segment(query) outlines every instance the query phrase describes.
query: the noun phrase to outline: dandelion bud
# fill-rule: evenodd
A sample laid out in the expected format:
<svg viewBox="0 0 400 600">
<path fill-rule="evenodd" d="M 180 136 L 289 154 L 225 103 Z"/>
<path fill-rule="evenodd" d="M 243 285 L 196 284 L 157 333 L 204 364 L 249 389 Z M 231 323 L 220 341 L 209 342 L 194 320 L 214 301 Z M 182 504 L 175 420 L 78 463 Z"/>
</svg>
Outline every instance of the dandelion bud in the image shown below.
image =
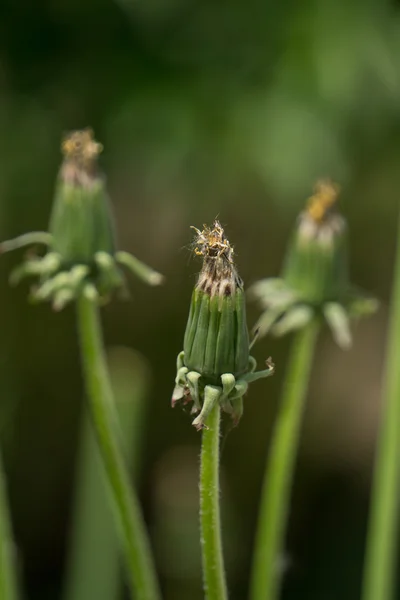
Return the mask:
<svg viewBox="0 0 400 600">
<path fill-rule="evenodd" d="M 192 295 L 191 306 L 184 339 L 184 349 L 178 358 L 176 384 L 172 400 L 173 407 L 180 399 L 185 404 L 193 400 L 192 412 L 200 413 L 193 423 L 199 429 L 205 426 L 205 421 L 214 404 L 218 401 L 224 410 L 230 413 L 236 425 L 242 413 L 242 398 L 246 391 L 250 381 L 273 374 L 273 364 L 269 363 L 266 370 L 255 373 L 255 361 L 249 354 L 249 339 L 246 321 L 245 302 L 243 283 L 238 274 L 233 261 L 233 249 L 226 237 L 219 222 L 215 221 L 212 228 L 205 226 L 203 231 L 194 228 L 197 234 L 194 250 L 195 254 L 203 258 L 203 266 Z"/>
<path fill-rule="evenodd" d="M 322 181 L 317 184 L 314 195 L 309 199 L 306 209 L 301 213 L 288 250 L 283 271 L 283 278 L 287 283 L 309 302 L 319 303 L 341 296 L 348 286 L 347 227 L 346 220 L 334 209 L 339 189 L 337 185 Z"/>
<path fill-rule="evenodd" d="M 94 301 L 105 302 L 116 288 L 125 291 L 126 286 L 122 266 L 126 267 L 140 278 L 151 285 L 159 285 L 162 281 L 162 276 L 148 267 L 133 256 L 126 252 L 116 250 L 114 231 L 109 201 L 104 178 L 97 167 L 97 158 L 103 146 L 95 140 L 91 128 L 72 132 L 66 136 L 62 143 L 62 150 L 64 157 L 58 176 L 55 196 L 48 232 L 33 232 L 0 244 L 0 253 L 33 244 L 42 244 L 48 248 L 44 258 L 31 253 L 27 260 L 11 274 L 11 283 L 17 283 L 26 276 L 38 276 L 40 284 L 32 289 L 32 298 L 37 301 L 51 301 L 55 309 L 59 310 L 82 294 Z"/>
<path fill-rule="evenodd" d="M 97 157 L 104 147 L 94 140 L 92 130 L 84 129 L 67 135 L 61 146 L 64 157 L 59 173 L 52 213 L 50 219 L 49 230 L 53 238 L 51 246 L 52 250 L 61 255 L 65 263 L 89 263 L 93 261 L 96 252 L 105 252 L 111 255 L 115 252 L 114 236 L 109 203 L 104 177 L 100 174 L 97 164 Z"/>
<path fill-rule="evenodd" d="M 189 317 L 184 340 L 185 363 L 189 370 L 201 372 L 203 376 L 214 382 L 218 382 L 222 374 L 229 372 L 238 377 L 246 372 L 249 358 L 249 342 L 246 318 L 243 285 L 233 262 L 233 250 L 225 236 L 222 227 L 215 221 L 213 229 L 205 228 L 203 232 L 196 230 L 198 235 L 196 254 L 203 256 L 203 266 L 193 293 Z"/>
<path fill-rule="evenodd" d="M 328 181 L 320 181 L 315 188 L 315 192 L 307 202 L 305 210 L 300 214 L 288 248 L 281 278 L 261 280 L 250 288 L 251 295 L 259 301 L 264 311 L 255 327 L 261 336 L 269 332 L 275 335 L 282 335 L 305 326 L 313 318 L 322 314 L 332 330 L 336 342 L 343 348 L 350 346 L 351 338 L 349 322 L 350 317 L 367 315 L 376 310 L 377 304 L 375 300 L 366 296 L 350 284 L 348 268 L 348 230 L 346 221 L 335 207 L 340 187 Z"/>
</svg>

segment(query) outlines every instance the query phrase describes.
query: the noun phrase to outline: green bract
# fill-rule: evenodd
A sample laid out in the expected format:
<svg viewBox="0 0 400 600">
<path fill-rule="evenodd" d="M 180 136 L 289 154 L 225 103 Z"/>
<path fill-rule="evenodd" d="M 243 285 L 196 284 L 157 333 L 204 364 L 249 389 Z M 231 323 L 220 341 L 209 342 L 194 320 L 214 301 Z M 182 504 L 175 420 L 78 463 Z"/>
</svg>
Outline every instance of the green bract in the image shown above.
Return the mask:
<svg viewBox="0 0 400 600">
<path fill-rule="evenodd" d="M 55 196 L 49 226 L 49 232 L 33 232 L 0 244 L 0 251 L 4 252 L 29 245 L 45 244 L 47 252 L 43 257 L 30 254 L 26 261 L 11 274 L 11 282 L 15 284 L 27 276 L 39 276 L 39 285 L 32 290 L 32 299 L 39 301 L 51 300 L 54 308 L 59 310 L 82 293 L 94 300 L 99 299 L 104 301 L 115 288 L 125 290 L 125 279 L 119 265 L 124 265 L 149 284 L 156 285 L 162 282 L 162 276 L 148 267 L 126 252 L 117 252 L 109 200 L 103 175 L 97 169 L 97 157 L 102 149 L 101 145 L 93 139 L 93 132 L 89 129 L 73 132 L 66 137 L 62 145 L 64 157 L 57 180 Z"/>
<path fill-rule="evenodd" d="M 52 236 L 51 249 L 62 256 L 64 262 L 79 263 L 89 263 L 97 252 L 105 252 L 112 255 L 115 251 L 114 233 L 112 229 L 109 211 L 109 201 L 103 179 L 99 177 L 89 182 L 85 185 L 58 180 L 54 204 L 49 226 L 49 230 Z"/>
<path fill-rule="evenodd" d="M 255 372 L 256 362 L 249 354 L 249 339 L 246 321 L 245 299 L 243 285 L 233 262 L 233 250 L 225 236 L 221 226 L 216 220 L 212 228 L 206 228 L 201 232 L 197 230 L 197 246 L 194 253 L 203 256 L 203 267 L 192 295 L 191 306 L 184 339 L 184 350 L 178 355 L 176 384 L 172 399 L 173 407 L 179 400 L 184 403 L 193 402 L 192 413 L 199 413 L 192 424 L 198 429 L 204 428 L 204 422 L 217 401 L 231 416 L 235 425 L 240 418 L 243 408 L 242 400 L 250 382 L 272 374 L 274 369 L 272 362 L 267 360 L 267 369 L 259 372 Z"/>
<path fill-rule="evenodd" d="M 264 311 L 255 327 L 260 337 L 269 332 L 278 336 L 303 327 L 317 315 L 323 315 L 331 329 L 336 342 L 343 348 L 349 347 L 351 343 L 350 319 L 370 314 L 376 310 L 378 301 L 367 296 L 357 288 L 350 284 L 348 269 L 348 231 L 346 221 L 334 208 L 339 188 L 326 180 L 317 184 L 315 194 L 309 199 L 307 207 L 300 215 L 288 249 L 281 278 L 270 278 L 259 281 L 250 288 L 250 294 L 259 301 Z"/>
<path fill-rule="evenodd" d="M 249 358 L 249 343 L 247 326 L 245 320 L 244 294 L 242 289 L 237 289 L 234 298 L 230 295 L 221 298 L 217 296 L 212 296 L 200 290 L 195 289 L 192 296 L 192 303 L 184 340 L 185 363 L 190 371 L 198 371 L 211 382 L 218 383 L 221 373 L 231 372 L 237 378 L 244 374 L 247 370 Z"/>
</svg>

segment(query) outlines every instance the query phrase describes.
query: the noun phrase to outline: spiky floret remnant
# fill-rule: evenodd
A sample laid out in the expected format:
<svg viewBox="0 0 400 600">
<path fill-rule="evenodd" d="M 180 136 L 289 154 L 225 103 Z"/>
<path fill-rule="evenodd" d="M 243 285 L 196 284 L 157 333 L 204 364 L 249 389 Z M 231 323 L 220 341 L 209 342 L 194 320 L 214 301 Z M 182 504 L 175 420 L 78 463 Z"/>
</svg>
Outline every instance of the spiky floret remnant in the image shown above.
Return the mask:
<svg viewBox="0 0 400 600">
<path fill-rule="evenodd" d="M 205 223 L 203 226 L 204 228 L 202 231 L 192 225 L 191 228 L 197 233 L 196 238 L 193 242 L 194 252 L 197 256 L 200 256 L 206 259 L 216 260 L 221 258 L 227 263 L 233 265 L 234 250 L 229 241 L 226 237 L 223 229 L 218 220 L 215 220 L 212 227 L 208 227 Z"/>
<path fill-rule="evenodd" d="M 320 244 L 328 246 L 333 243 L 338 236 L 347 229 L 346 221 L 337 209 L 337 203 L 340 190 L 340 186 L 328 180 L 321 180 L 316 183 L 313 194 L 307 201 L 305 209 L 300 214 L 298 220 L 298 235 L 300 239 L 304 237 L 306 241 L 311 238 L 316 238 Z"/>
<path fill-rule="evenodd" d="M 208 414 L 218 401 L 223 410 L 231 415 L 235 426 L 240 419 L 243 408 L 243 397 L 250 381 L 273 374 L 274 367 L 271 361 L 267 361 L 267 368 L 260 372 L 255 372 L 256 362 L 249 354 L 250 347 L 247 327 L 243 283 L 238 274 L 233 259 L 233 250 L 219 222 L 215 221 L 212 227 L 204 226 L 202 232 L 195 227 L 196 237 L 193 246 L 195 254 L 203 258 L 203 265 L 193 292 L 190 311 L 184 338 L 184 350 L 178 355 L 176 383 L 172 399 L 173 407 L 179 400 L 184 404 L 193 402 L 192 413 L 198 414 L 192 424 L 198 429 L 204 428 Z"/>
<path fill-rule="evenodd" d="M 127 252 L 117 252 L 109 200 L 104 179 L 97 166 L 97 159 L 104 146 L 96 141 L 90 128 L 70 132 L 64 137 L 61 147 L 64 158 L 59 171 L 52 211 L 49 224 L 49 232 L 32 232 L 0 244 L 0 252 L 5 252 L 30 245 L 43 245 L 48 249 L 44 257 L 29 252 L 28 259 L 11 274 L 11 282 L 15 284 L 27 276 L 37 276 L 40 284 L 32 289 L 32 299 L 36 301 L 51 301 L 55 309 L 59 310 L 82 294 L 95 301 L 105 302 L 116 288 L 126 293 L 125 277 L 119 265 L 123 265 L 151 285 L 158 285 L 163 281 L 162 276 L 145 265 Z"/>
<path fill-rule="evenodd" d="M 337 184 L 329 180 L 320 180 L 315 184 L 314 194 L 308 199 L 306 207 L 306 212 L 313 221 L 320 224 L 326 221 L 327 218 L 331 212 L 337 201 L 338 195 L 340 192 L 340 186 Z"/>
<path fill-rule="evenodd" d="M 280 336 L 304 326 L 313 318 L 322 315 L 330 327 L 336 342 L 345 349 L 351 345 L 350 318 L 369 315 L 377 309 L 377 301 L 368 296 L 350 283 L 348 265 L 348 230 L 346 221 L 336 208 L 340 187 L 327 179 L 317 182 L 313 195 L 307 200 L 306 207 L 300 214 L 287 251 L 281 278 L 270 278 L 259 281 L 250 288 L 250 294 L 259 301 L 264 311 L 255 327 L 261 336 L 270 332 L 274 335 Z"/>
<path fill-rule="evenodd" d="M 61 145 L 61 151 L 64 157 L 60 172 L 60 178 L 66 183 L 84 186 L 90 186 L 93 182 L 98 171 L 97 160 L 99 155 L 103 150 L 103 145 L 95 140 L 92 128 L 84 128 L 86 129 L 73 131 L 65 135 Z"/>
<path fill-rule="evenodd" d="M 86 168 L 94 163 L 98 156 L 103 150 L 103 145 L 95 140 L 93 130 L 90 128 L 86 128 L 82 130 L 76 130 L 65 135 L 61 145 L 61 150 L 66 160 L 75 164 Z"/>
<path fill-rule="evenodd" d="M 237 272 L 233 259 L 234 255 L 234 250 L 226 236 L 222 227 L 218 220 L 215 220 L 212 228 L 205 226 L 202 231 L 192 226 L 197 235 L 194 244 L 194 253 L 203 258 L 203 263 L 196 288 L 212 296 L 224 296 L 235 295 L 237 289 L 243 291 L 243 283 Z"/>
</svg>

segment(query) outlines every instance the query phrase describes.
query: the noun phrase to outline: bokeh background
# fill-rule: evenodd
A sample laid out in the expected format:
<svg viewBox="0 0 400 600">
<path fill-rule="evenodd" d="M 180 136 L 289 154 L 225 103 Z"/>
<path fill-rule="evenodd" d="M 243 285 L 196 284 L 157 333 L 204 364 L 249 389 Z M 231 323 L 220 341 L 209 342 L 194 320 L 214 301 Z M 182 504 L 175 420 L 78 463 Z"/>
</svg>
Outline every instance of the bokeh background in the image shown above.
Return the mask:
<svg viewBox="0 0 400 600">
<path fill-rule="evenodd" d="M 400 4 L 375 0 L 229 0 L 85 0 L 2 0 L 0 7 L 0 238 L 5 239 L 26 231 L 46 228 L 60 156 L 60 138 L 65 131 L 91 125 L 105 149 L 100 162 L 107 175 L 121 246 L 167 275 L 164 288 L 151 289 L 131 280 L 132 300 L 113 303 L 103 311 L 107 347 L 113 348 L 113 366 L 126 374 L 130 359 L 144 365 L 147 385 L 145 411 L 140 427 L 138 483 L 166 600 L 202 598 L 197 522 L 199 437 L 185 413 L 169 408 L 177 354 L 181 350 L 191 291 L 200 264 L 190 255 L 191 225 L 201 226 L 219 216 L 237 252 L 238 269 L 247 284 L 279 273 L 288 234 L 317 177 L 330 176 L 342 185 L 341 208 L 348 219 L 351 233 L 351 269 L 353 281 L 381 299 L 379 314 L 354 326 L 354 347 L 345 354 L 334 345 L 328 331 L 322 333 L 315 362 L 294 488 L 286 555 L 281 559 L 285 571 L 284 600 L 356 600 L 359 593 L 374 446 L 380 411 L 381 380 L 396 231 L 400 170 Z M 60 599 L 66 573 L 84 401 L 72 307 L 55 316 L 47 306 L 30 306 L 26 301 L 28 285 L 10 290 L 7 281 L 10 270 L 22 257 L 17 253 L 2 257 L 0 265 L 0 431 L 5 457 L 18 555 L 27 600 Z M 275 377 L 252 385 L 240 427 L 227 437 L 222 456 L 224 532 L 232 600 L 245 599 L 262 474 L 291 340 L 264 339 L 253 350 L 260 362 L 271 354 L 278 368 Z M 249 326 L 257 319 L 257 307 L 248 306 Z"/>
</svg>

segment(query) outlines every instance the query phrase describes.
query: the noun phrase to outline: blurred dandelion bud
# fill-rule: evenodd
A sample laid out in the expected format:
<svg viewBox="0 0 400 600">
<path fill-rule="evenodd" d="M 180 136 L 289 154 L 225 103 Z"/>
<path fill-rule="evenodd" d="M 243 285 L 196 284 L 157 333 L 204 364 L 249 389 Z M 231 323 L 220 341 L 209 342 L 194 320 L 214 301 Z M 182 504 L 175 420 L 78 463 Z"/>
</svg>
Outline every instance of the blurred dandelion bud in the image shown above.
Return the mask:
<svg viewBox="0 0 400 600">
<path fill-rule="evenodd" d="M 114 290 L 118 289 L 126 292 L 124 275 L 120 267 L 125 266 L 143 280 L 152 285 L 160 284 L 163 280 L 162 276 L 142 263 L 129 253 L 116 251 L 116 242 L 110 205 L 104 177 L 98 169 L 97 159 L 103 148 L 94 138 L 90 128 L 71 132 L 65 136 L 61 148 L 64 158 L 58 175 L 54 201 L 49 226 L 49 232 L 35 232 L 26 234 L 0 244 L 0 252 L 5 252 L 25 246 L 42 244 L 47 247 L 47 253 L 42 257 L 31 252 L 26 261 L 13 272 L 10 279 L 14 285 L 26 276 L 37 276 L 40 284 L 32 289 L 32 298 L 37 301 L 51 301 L 55 310 L 61 310 L 64 306 L 78 297 L 81 293 L 95 301 L 105 301 Z"/>
<path fill-rule="evenodd" d="M 98 156 L 103 149 L 102 145 L 94 140 L 93 133 L 89 128 L 79 131 L 75 131 L 67 135 L 63 141 L 61 147 L 64 158 L 59 173 L 54 201 L 49 227 L 53 240 L 51 247 L 53 251 L 59 254 L 65 262 L 84 264 L 91 262 L 97 252 L 104 252 L 111 256 L 115 250 L 115 242 L 109 203 L 104 177 L 99 171 L 97 164 Z"/>
<path fill-rule="evenodd" d="M 196 233 L 194 248 L 195 254 L 203 258 L 203 265 L 192 295 L 191 306 L 184 339 L 184 350 L 178 355 L 176 384 L 172 399 L 173 407 L 179 400 L 186 404 L 193 401 L 192 413 L 199 413 L 192 424 L 198 429 L 203 428 L 205 420 L 217 401 L 223 410 L 231 415 L 235 425 L 242 415 L 242 400 L 250 382 L 272 374 L 274 369 L 273 364 L 269 361 L 265 370 L 255 373 L 256 363 L 249 353 L 250 349 L 246 317 L 245 299 L 243 283 L 237 272 L 233 259 L 234 252 L 219 222 L 215 221 L 212 228 L 204 226 L 203 232 L 193 227 Z"/>
<path fill-rule="evenodd" d="M 316 183 L 314 194 L 308 199 L 306 207 L 300 214 L 287 251 L 281 278 L 271 278 L 262 280 L 254 284 L 249 290 L 252 297 L 259 301 L 264 311 L 255 327 L 260 336 L 269 333 L 279 336 L 301 328 L 317 315 L 322 314 L 330 327 L 336 342 L 343 348 L 351 346 L 350 319 L 371 314 L 377 309 L 377 301 L 350 284 L 348 264 L 348 229 L 346 221 L 336 208 L 339 186 L 327 180 Z"/>
<path fill-rule="evenodd" d="M 325 182 L 319 182 L 316 187 L 315 193 L 308 201 L 307 207 L 300 215 L 289 246 L 283 270 L 283 277 L 290 287 L 296 290 L 311 302 L 320 303 L 327 299 L 341 296 L 348 284 L 347 245 L 347 225 L 343 217 L 335 211 L 334 207 L 339 189 L 336 185 Z"/>
</svg>

